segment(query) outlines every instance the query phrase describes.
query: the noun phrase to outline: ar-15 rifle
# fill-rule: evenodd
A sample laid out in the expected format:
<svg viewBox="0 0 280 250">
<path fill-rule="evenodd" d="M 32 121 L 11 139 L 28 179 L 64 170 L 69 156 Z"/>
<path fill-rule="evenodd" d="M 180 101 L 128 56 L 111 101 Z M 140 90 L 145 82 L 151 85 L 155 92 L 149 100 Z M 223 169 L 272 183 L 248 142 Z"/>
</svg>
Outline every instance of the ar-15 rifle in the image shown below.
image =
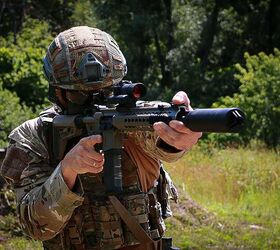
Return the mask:
<svg viewBox="0 0 280 250">
<path fill-rule="evenodd" d="M 106 188 L 109 193 L 122 193 L 121 151 L 122 151 L 123 132 L 128 131 L 153 131 L 153 123 L 161 121 L 167 124 L 172 120 L 178 120 L 183 122 L 187 127 L 193 131 L 202 132 L 237 132 L 242 128 L 244 121 L 244 114 L 240 109 L 236 108 L 206 109 L 198 109 L 191 111 L 187 111 L 184 105 L 175 105 L 171 104 L 169 108 L 162 105 L 155 107 L 147 107 L 138 105 L 137 100 L 143 96 L 146 92 L 145 86 L 141 83 L 132 84 L 131 82 L 123 81 L 113 87 L 113 95 L 107 97 L 105 105 L 94 105 L 90 114 L 84 115 L 60 115 L 55 117 L 53 121 L 53 137 L 55 140 L 53 147 L 54 155 L 57 160 L 61 160 L 64 156 L 68 140 L 80 136 L 84 136 L 97 134 L 101 134 L 103 139 L 102 146 L 102 150 L 105 158 L 104 173 L 104 180 Z"/>
</svg>

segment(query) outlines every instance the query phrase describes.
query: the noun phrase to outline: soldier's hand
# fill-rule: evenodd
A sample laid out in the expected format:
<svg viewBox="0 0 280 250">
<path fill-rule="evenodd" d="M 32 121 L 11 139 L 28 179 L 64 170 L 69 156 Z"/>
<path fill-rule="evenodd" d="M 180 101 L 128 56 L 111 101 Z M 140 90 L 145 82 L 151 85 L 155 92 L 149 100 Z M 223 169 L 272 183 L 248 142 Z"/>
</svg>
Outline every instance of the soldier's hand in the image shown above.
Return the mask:
<svg viewBox="0 0 280 250">
<path fill-rule="evenodd" d="M 102 137 L 99 135 L 94 135 L 87 137 L 83 138 L 69 151 L 61 162 L 62 174 L 66 183 L 71 190 L 75 182 L 76 178 L 78 174 L 91 173 L 98 173 L 103 170 L 104 160 L 104 155 L 96 151 L 94 147 L 97 144 L 102 142 Z"/>
<path fill-rule="evenodd" d="M 202 132 L 194 132 L 187 128 L 182 122 L 175 120 L 174 120 L 169 123 L 169 126 L 162 122 L 158 122 L 154 124 L 154 129 L 158 136 L 164 141 L 168 144 L 180 150 L 189 150 L 193 145 L 197 143 L 198 139 L 202 136 Z M 179 105 L 181 104 L 186 106 L 186 110 L 193 110 L 191 106 L 190 105 L 190 101 L 186 93 L 182 91 L 180 91 L 173 97 L 172 102 L 174 104 Z"/>
</svg>

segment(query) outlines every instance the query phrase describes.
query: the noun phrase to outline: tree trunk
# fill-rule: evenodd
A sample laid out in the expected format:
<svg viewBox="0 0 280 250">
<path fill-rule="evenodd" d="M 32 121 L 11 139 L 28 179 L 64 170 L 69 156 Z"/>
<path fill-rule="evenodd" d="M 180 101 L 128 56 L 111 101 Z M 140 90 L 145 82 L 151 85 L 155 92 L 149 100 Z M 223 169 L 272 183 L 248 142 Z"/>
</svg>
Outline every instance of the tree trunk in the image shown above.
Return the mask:
<svg viewBox="0 0 280 250">
<path fill-rule="evenodd" d="M 206 67 L 209 63 L 209 55 L 213 45 L 214 38 L 216 34 L 216 31 L 218 18 L 220 6 L 217 0 L 215 0 L 215 5 L 211 13 L 207 18 L 206 22 L 204 23 L 203 28 L 201 34 L 201 41 L 197 54 L 198 56 L 201 60 L 201 68 L 204 73 Z"/>
<path fill-rule="evenodd" d="M 267 37 L 268 53 L 272 53 L 274 48 L 278 47 L 279 45 L 279 41 L 277 45 L 277 29 L 279 26 L 278 20 L 277 20 L 280 7 L 279 2 L 280 1 L 274 0 L 270 0 L 269 5 L 269 7 L 266 15 L 267 25 Z"/>
<path fill-rule="evenodd" d="M 6 1 L 4 0 L 2 3 L 0 13 L 0 23 L 1 25 L 2 17 L 3 13 L 6 7 Z"/>
<path fill-rule="evenodd" d="M 165 75 L 165 64 L 166 60 L 164 56 L 163 55 L 160 45 L 160 43 L 158 35 L 156 30 L 155 28 L 153 29 L 154 35 L 155 45 L 156 47 L 157 55 L 160 65 L 161 72 L 163 77 L 162 80 L 163 81 L 162 84 L 164 86 L 166 86 L 166 84 L 163 80 Z"/>
<path fill-rule="evenodd" d="M 169 51 L 171 51 L 174 47 L 174 26 L 172 20 L 172 0 L 164 0 L 165 17 L 166 21 L 165 22 L 167 34 L 165 47 L 166 45 L 165 55 L 163 52 L 160 45 L 160 41 L 158 33 L 157 34 L 155 26 L 154 28 L 154 37 L 156 49 L 162 75 L 161 85 L 164 87 L 167 86 L 171 86 L 173 81 L 171 69 L 168 61 L 166 58 Z"/>
<path fill-rule="evenodd" d="M 174 47 L 174 27 L 172 19 L 172 0 L 164 0 L 164 3 L 166 11 L 167 32 L 167 55 Z M 165 69 L 162 81 L 162 84 L 165 86 L 171 86 L 173 82 L 172 73 L 170 63 L 167 59 L 166 62 Z"/>
</svg>

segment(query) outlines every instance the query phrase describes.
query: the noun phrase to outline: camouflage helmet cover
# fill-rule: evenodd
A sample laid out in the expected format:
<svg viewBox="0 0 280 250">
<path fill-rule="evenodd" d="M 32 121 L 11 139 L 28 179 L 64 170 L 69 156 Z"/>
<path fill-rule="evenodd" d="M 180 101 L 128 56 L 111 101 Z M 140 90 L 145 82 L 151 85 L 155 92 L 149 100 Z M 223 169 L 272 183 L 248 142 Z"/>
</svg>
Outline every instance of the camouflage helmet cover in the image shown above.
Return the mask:
<svg viewBox="0 0 280 250">
<path fill-rule="evenodd" d="M 85 26 L 77 26 L 60 33 L 51 43 L 43 60 L 44 64 L 44 71 L 50 85 L 69 90 L 98 90 L 102 88 L 108 87 L 122 80 L 125 75 L 127 70 L 126 61 L 116 42 L 109 34 L 98 29 Z M 87 76 L 86 72 L 90 72 L 92 68 L 88 71 L 84 71 L 92 57 L 95 64 L 101 67 L 101 79 L 97 80 Z"/>
</svg>

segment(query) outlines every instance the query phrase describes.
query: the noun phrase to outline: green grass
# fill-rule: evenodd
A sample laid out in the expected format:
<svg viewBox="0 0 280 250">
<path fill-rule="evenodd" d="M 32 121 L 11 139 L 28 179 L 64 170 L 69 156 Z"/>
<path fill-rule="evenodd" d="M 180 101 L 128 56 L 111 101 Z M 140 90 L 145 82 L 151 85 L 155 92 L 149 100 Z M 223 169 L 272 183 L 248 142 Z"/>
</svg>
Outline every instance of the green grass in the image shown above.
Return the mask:
<svg viewBox="0 0 280 250">
<path fill-rule="evenodd" d="M 25 249 L 31 250 L 35 250 L 42 249 L 41 243 L 36 241 L 28 240 L 22 237 L 16 237 L 9 240 L 2 244 L 0 244 L 0 250 L 27 250 Z"/>
<path fill-rule="evenodd" d="M 184 249 L 261 249 L 280 249 L 280 159 L 279 154 L 263 148 L 231 149 L 220 150 L 214 149 L 210 150 L 197 147 L 189 153 L 181 161 L 174 164 L 167 164 L 167 168 L 177 184 L 180 190 L 182 197 L 181 205 L 175 207 L 174 218 L 168 221 L 168 234 L 174 236 L 175 243 Z M 183 207 L 188 197 L 189 196 L 209 211 L 205 216 L 210 216 L 210 220 L 205 222 L 201 221 L 196 225 L 190 226 L 181 219 L 184 215 L 188 216 L 188 209 L 182 210 L 179 206 Z"/>
<path fill-rule="evenodd" d="M 26 238 L 22 236 L 22 232 L 18 223 L 18 221 L 14 215 L 12 214 L 8 214 L 10 215 L 4 216 L 6 217 L 0 216 L 0 250 L 24 250 L 28 249 L 31 250 L 35 250 L 42 249 L 41 244 L 40 242 L 31 240 Z"/>
<path fill-rule="evenodd" d="M 173 204 L 174 216 L 166 220 L 168 229 L 167 236 L 173 236 L 175 244 L 183 249 L 193 249 L 198 250 L 215 249 L 276 250 L 280 249 L 280 157 L 276 152 L 260 147 L 221 150 L 208 148 L 204 146 L 197 146 L 182 159 L 176 163 L 165 165 L 180 191 L 180 204 Z M 0 242 L 0 249 L 41 249 L 40 243 L 21 237 L 17 237 L 17 225 L 12 216 L 5 218 L 0 218 L 0 237 L 4 233 L 7 240 Z M 14 228 L 11 234 L 8 228 Z"/>
</svg>

